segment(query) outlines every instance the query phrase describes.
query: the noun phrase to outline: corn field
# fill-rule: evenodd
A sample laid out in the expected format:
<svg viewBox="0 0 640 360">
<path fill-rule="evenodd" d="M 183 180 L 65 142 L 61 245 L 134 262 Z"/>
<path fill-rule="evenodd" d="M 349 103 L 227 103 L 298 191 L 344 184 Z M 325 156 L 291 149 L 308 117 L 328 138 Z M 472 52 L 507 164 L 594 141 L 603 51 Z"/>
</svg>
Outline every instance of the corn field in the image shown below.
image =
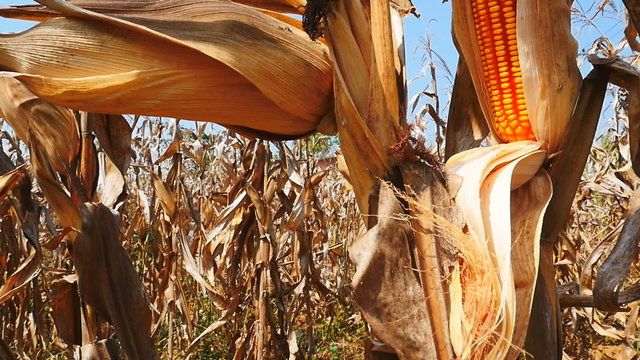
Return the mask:
<svg viewBox="0 0 640 360">
<path fill-rule="evenodd" d="M 434 86 L 441 65 L 424 64 L 433 80 L 420 95 L 408 94 L 403 18 L 428 14 L 430 2 L 412 4 L 411 0 L 37 0 L 38 5 L 0 7 L 0 16 L 39 22 L 27 31 L 0 36 L 0 359 L 631 359 L 640 356 L 638 321 L 640 310 L 640 262 L 637 257 L 640 234 L 640 71 L 640 6 L 635 0 L 450 0 L 453 40 L 460 56 L 450 95 Z M 623 33 L 591 39 L 592 47 L 580 49 L 573 35 L 609 16 L 618 19 Z"/>
</svg>

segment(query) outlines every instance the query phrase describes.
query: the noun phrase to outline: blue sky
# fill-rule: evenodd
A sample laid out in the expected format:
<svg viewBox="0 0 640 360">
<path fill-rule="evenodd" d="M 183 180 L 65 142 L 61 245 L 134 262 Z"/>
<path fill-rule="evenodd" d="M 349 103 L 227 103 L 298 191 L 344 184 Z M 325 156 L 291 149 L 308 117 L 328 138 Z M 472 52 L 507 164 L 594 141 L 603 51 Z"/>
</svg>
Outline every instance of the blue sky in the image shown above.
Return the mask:
<svg viewBox="0 0 640 360">
<path fill-rule="evenodd" d="M 426 89 L 433 92 L 429 85 L 431 79 L 422 72 L 429 60 L 424 45 L 428 42 L 437 55 L 433 59 L 437 66 L 437 76 L 438 90 L 442 106 L 440 110 L 442 117 L 446 117 L 447 110 L 445 105 L 448 101 L 455 72 L 458 56 L 451 38 L 451 6 L 450 2 L 443 3 L 442 0 L 413 0 L 422 16 L 418 19 L 412 16 L 408 17 L 405 22 L 405 34 L 407 65 L 407 77 L 410 81 L 409 86 L 409 98 Z M 601 0 L 575 0 L 574 24 L 582 24 L 582 26 L 574 26 L 573 31 L 580 45 L 580 51 L 587 51 L 591 46 L 594 40 L 601 36 L 609 37 L 615 44 L 623 38 L 624 21 L 619 14 L 610 9 L 602 15 L 595 16 L 597 8 L 593 4 L 599 4 Z M 0 33 L 21 31 L 30 27 L 33 23 L 0 18 Z M 0 0 L 0 6 L 27 4 L 34 2 L 27 0 Z M 624 9 L 621 0 L 614 0 L 613 4 L 619 9 Z M 588 64 L 583 64 L 581 68 L 585 75 L 591 68 Z M 424 98 L 417 109 L 428 99 Z M 447 73 L 446 68 L 450 70 L 452 74 Z"/>
</svg>

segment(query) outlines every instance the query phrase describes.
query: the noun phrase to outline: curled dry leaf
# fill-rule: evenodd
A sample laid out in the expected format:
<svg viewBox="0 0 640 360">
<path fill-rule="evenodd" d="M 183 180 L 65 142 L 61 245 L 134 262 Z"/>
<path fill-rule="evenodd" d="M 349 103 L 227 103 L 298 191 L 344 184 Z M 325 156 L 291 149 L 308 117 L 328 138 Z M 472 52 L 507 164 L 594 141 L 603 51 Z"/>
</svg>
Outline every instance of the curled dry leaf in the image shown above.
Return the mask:
<svg viewBox="0 0 640 360">
<path fill-rule="evenodd" d="M 170 0 L 134 3 L 112 15 L 101 14 L 86 10 L 64 1 L 44 0 L 40 3 L 66 16 L 47 20 L 24 33 L 0 36 L 0 63 L 9 76 L 19 80 L 40 97 L 66 107 L 100 113 L 153 115 L 215 122 L 254 131 L 258 134 L 273 134 L 285 137 L 298 137 L 315 130 L 318 124 L 331 110 L 332 68 L 323 44 L 311 41 L 304 32 L 248 7 L 230 2 L 193 0 L 187 2 Z M 266 45 L 270 51 L 259 51 Z M 51 38 L 61 39 L 52 43 Z"/>
<path fill-rule="evenodd" d="M 13 274 L 11 274 L 0 288 L 0 305 L 13 297 L 20 289 L 26 285 L 37 276 L 41 269 L 42 257 L 39 250 L 32 249 L 30 254 Z"/>
<path fill-rule="evenodd" d="M 68 345 L 83 345 L 81 322 L 82 324 L 82 318 L 77 285 L 77 275 L 66 276 L 51 283 L 51 299 L 52 317 L 59 337 Z"/>
<path fill-rule="evenodd" d="M 18 184 L 25 176 L 25 166 L 21 166 L 17 168 L 4 174 L 0 175 L 0 201 L 1 203 L 11 190 L 13 186 Z"/>
<path fill-rule="evenodd" d="M 121 200 L 123 196 L 126 196 L 125 181 L 124 175 L 104 152 L 100 152 L 98 155 L 98 175 L 96 193 L 97 200 L 108 207 L 114 208 L 117 203 Z"/>
<path fill-rule="evenodd" d="M 18 137 L 22 139 L 30 148 L 32 168 L 45 195 L 64 226 L 77 228 L 81 225 L 79 213 L 69 194 L 57 177 L 56 172 L 62 173 L 74 179 L 75 174 L 70 171 L 70 164 L 77 156 L 80 146 L 80 139 L 75 118 L 71 111 L 46 102 L 37 97 L 18 81 L 10 77 L 0 76 L 0 87 L 2 91 L 0 98 L 0 108 L 4 117 L 14 128 Z M 78 193 L 82 193 L 82 189 L 77 189 Z"/>
<path fill-rule="evenodd" d="M 89 126 L 96 136 L 99 142 L 101 147 L 113 163 L 120 171 L 123 175 L 126 174 L 131 158 L 132 153 L 131 144 L 131 137 L 132 131 L 131 127 L 125 118 L 121 115 L 108 115 L 91 113 L 89 116 Z"/>
<path fill-rule="evenodd" d="M 56 171 L 62 173 L 66 172 L 68 165 L 78 153 L 80 145 L 79 132 L 74 115 L 70 110 L 50 104 L 40 99 L 21 83 L 13 78 L 5 76 L 0 76 L 0 108 L 3 118 L 9 123 L 19 139 L 30 145 L 30 131 L 42 147 L 46 148 L 51 166 Z"/>
</svg>

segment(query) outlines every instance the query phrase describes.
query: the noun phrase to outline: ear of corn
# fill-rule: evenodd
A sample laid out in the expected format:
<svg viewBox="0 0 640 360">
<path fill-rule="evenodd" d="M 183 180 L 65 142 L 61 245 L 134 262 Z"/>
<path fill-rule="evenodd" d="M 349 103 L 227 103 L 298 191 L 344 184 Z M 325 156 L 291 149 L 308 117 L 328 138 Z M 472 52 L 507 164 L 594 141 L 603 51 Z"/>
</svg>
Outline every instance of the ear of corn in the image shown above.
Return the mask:
<svg viewBox="0 0 640 360">
<path fill-rule="evenodd" d="M 535 140 L 531 127 L 525 101 L 521 73 L 516 34 L 516 0 L 505 1 L 487 0 L 472 0 L 472 5 L 476 37 L 480 50 L 484 84 L 488 89 L 490 96 L 491 115 L 494 128 L 501 139 L 506 142 L 522 140 Z"/>
<path fill-rule="evenodd" d="M 463 308 L 452 313 L 452 326 L 463 330 L 460 338 L 452 340 L 456 347 L 456 355 L 462 358 L 498 358 L 515 359 L 524 343 L 538 270 L 540 233 L 543 216 L 552 192 L 549 176 L 541 168 L 548 154 L 558 150 L 575 103 L 580 82 L 579 72 L 575 64 L 576 50 L 570 31 L 570 3 L 565 0 L 453 0 L 453 28 L 457 46 L 468 67 L 482 111 L 492 132 L 491 143 L 508 142 L 490 147 L 470 150 L 451 157 L 445 167 L 451 185 L 458 185 L 456 201 L 465 216 L 471 238 L 477 243 L 474 249 L 461 245 L 461 252 L 492 259 L 490 265 L 479 261 L 469 266 L 477 273 L 486 273 L 487 284 L 492 284 L 493 292 L 479 295 L 496 297 L 486 319 L 479 318 L 464 310 L 473 308 L 473 302 L 488 303 L 469 295 L 474 293 L 476 284 L 465 279 L 462 267 L 459 283 L 452 282 L 452 302 Z M 467 295 L 462 300 L 459 295 L 460 291 Z M 474 325 L 465 327 L 465 321 Z"/>
<path fill-rule="evenodd" d="M 577 52 L 576 44 L 570 33 L 570 6 L 566 0 L 551 0 L 542 2 L 530 0 L 480 0 L 464 1 L 458 0 L 453 3 L 454 16 L 453 23 L 455 39 L 460 52 L 468 64 L 480 104 L 494 135 L 494 142 L 509 142 L 523 140 L 536 140 L 542 143 L 544 148 L 552 152 L 557 151 L 574 107 L 580 84 L 580 75 L 575 60 Z"/>
</svg>

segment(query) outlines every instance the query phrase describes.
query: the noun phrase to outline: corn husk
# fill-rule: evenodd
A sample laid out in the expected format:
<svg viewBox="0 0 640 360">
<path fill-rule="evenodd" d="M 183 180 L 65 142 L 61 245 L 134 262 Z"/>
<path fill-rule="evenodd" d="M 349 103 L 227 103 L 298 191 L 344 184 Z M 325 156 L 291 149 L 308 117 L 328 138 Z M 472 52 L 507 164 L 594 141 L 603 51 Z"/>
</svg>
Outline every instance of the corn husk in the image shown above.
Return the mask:
<svg viewBox="0 0 640 360">
<path fill-rule="evenodd" d="M 404 89 L 398 88 L 398 80 L 403 78 L 402 40 L 401 26 L 397 25 L 398 13 L 385 1 L 377 0 L 372 2 L 369 10 L 359 0 L 344 0 L 336 3 L 331 16 L 327 18 L 327 32 L 326 36 L 334 66 L 334 90 L 336 121 L 340 134 L 341 148 L 350 172 L 361 175 L 351 177 L 360 210 L 364 214 L 369 213 L 369 200 L 376 183 L 392 168 L 394 160 L 387 150 L 399 140 L 399 119 L 403 119 Z M 396 18 L 396 26 L 392 24 Z"/>
<path fill-rule="evenodd" d="M 208 121 L 286 137 L 300 136 L 315 130 L 322 119 L 331 112 L 332 69 L 325 45 L 311 41 L 306 34 L 298 29 L 249 7 L 235 3 L 199 0 L 181 1 L 170 0 L 134 3 L 112 16 L 93 12 L 63 1 L 43 0 L 42 4 L 64 16 L 47 20 L 27 32 L 0 36 L 0 65 L 9 71 L 3 76 L 12 76 L 26 85 L 33 93 L 57 105 L 92 112 L 117 114 L 128 113 Z"/>
<path fill-rule="evenodd" d="M 451 192 L 455 195 L 456 203 L 464 215 L 469 229 L 469 244 L 457 243 L 462 259 L 473 259 L 473 263 L 465 260 L 466 272 L 481 274 L 484 281 L 474 282 L 459 276 L 464 271 L 459 268 L 450 282 L 451 296 L 450 328 L 455 352 L 461 358 L 512 358 L 509 352 L 522 346 L 528 322 L 539 257 L 539 239 L 544 210 L 551 196 L 551 185 L 549 177 L 540 167 L 546 156 L 538 142 L 523 141 L 486 148 L 477 148 L 455 155 L 448 161 L 445 169 Z M 483 303 L 486 317 L 477 315 L 478 305 Z"/>
</svg>

